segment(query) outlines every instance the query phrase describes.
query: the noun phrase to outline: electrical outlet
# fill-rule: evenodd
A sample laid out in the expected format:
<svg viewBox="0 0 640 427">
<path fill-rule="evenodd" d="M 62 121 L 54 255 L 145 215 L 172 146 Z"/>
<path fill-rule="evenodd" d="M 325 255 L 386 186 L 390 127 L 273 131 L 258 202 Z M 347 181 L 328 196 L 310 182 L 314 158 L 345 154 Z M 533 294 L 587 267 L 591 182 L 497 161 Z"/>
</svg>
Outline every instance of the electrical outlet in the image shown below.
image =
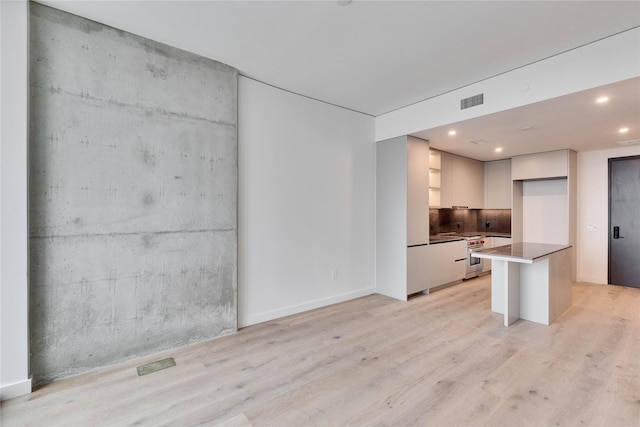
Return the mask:
<svg viewBox="0 0 640 427">
<path fill-rule="evenodd" d="M 335 269 L 331 271 L 331 279 L 334 280 L 338 278 L 338 270 L 335 270 Z"/>
<path fill-rule="evenodd" d="M 488 222 L 485 222 L 485 228 L 490 228 L 490 224 L 492 223 Z"/>
</svg>

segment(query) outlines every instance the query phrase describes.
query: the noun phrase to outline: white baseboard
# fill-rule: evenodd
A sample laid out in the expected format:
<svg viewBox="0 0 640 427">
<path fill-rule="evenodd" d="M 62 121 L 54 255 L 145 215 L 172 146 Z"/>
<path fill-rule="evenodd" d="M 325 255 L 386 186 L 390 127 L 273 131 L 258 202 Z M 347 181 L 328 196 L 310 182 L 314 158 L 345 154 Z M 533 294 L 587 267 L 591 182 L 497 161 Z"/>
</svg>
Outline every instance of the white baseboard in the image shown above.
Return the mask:
<svg viewBox="0 0 640 427">
<path fill-rule="evenodd" d="M 337 295 L 326 298 L 311 301 L 296 305 L 286 307 L 279 309 L 248 316 L 244 316 L 238 319 L 238 327 L 245 327 L 272 320 L 330 305 L 369 295 L 376 293 L 376 289 L 372 287 L 344 294 Z"/>
<path fill-rule="evenodd" d="M 591 276 L 580 276 L 577 278 L 577 282 L 584 282 L 596 284 L 607 284 L 607 281 L 605 277 L 604 281 L 601 277 Z"/>
<path fill-rule="evenodd" d="M 0 401 L 2 401 L 32 393 L 32 382 L 31 378 L 27 379 L 27 380 L 7 385 L 0 386 Z"/>
</svg>

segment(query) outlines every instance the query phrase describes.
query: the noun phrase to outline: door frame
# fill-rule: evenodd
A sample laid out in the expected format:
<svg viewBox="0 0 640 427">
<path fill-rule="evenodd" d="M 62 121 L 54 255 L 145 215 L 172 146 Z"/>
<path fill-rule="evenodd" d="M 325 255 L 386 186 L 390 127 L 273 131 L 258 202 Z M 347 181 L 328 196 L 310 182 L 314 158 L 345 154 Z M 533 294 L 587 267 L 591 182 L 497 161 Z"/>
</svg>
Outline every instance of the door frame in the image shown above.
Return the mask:
<svg viewBox="0 0 640 427">
<path fill-rule="evenodd" d="M 617 161 L 628 160 L 633 160 L 640 159 L 640 155 L 630 155 L 632 156 L 627 156 L 611 158 L 608 159 L 608 180 L 607 184 L 608 198 L 607 223 L 608 221 L 607 238 L 608 253 L 607 264 L 607 284 L 611 284 L 611 256 L 612 248 L 611 250 L 612 221 L 611 217 L 612 199 L 611 191 L 612 169 L 613 163 Z"/>
</svg>

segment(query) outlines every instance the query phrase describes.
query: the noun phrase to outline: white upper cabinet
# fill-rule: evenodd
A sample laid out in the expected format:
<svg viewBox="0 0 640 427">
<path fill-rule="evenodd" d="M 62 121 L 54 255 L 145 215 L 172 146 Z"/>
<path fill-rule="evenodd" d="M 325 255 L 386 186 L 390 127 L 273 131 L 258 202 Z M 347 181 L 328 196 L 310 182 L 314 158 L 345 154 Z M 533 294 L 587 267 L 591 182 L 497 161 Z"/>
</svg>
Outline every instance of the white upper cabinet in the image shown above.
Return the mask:
<svg viewBox="0 0 640 427">
<path fill-rule="evenodd" d="M 489 209 L 511 209 L 512 189 L 511 166 L 511 158 L 504 160 L 484 162 L 484 208 Z"/>
<path fill-rule="evenodd" d="M 439 206 L 447 208 L 457 206 L 462 206 L 479 209 L 484 207 L 484 166 L 483 162 L 451 154 L 452 153 L 441 152 L 441 187 L 440 192 L 441 202 Z"/>
<path fill-rule="evenodd" d="M 429 242 L 429 145 L 427 141 L 412 137 L 407 137 L 407 246 L 419 244 L 424 244 Z"/>
<path fill-rule="evenodd" d="M 514 156 L 512 159 L 512 180 L 520 180 L 543 179 L 550 178 L 567 177 L 569 173 L 569 150 L 560 150 L 526 155 Z"/>
</svg>

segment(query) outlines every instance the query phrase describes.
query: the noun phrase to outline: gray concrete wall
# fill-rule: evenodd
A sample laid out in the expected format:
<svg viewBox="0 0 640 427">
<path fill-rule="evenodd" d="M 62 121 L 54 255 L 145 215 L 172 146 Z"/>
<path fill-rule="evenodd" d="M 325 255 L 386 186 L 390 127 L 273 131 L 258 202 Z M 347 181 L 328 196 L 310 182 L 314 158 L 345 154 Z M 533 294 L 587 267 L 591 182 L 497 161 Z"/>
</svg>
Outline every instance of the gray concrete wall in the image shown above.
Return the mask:
<svg viewBox="0 0 640 427">
<path fill-rule="evenodd" d="M 237 71 L 231 67 L 32 2 L 30 27 L 30 295 L 31 371 L 36 384 L 130 358 L 234 332 L 237 326 Z"/>
</svg>

